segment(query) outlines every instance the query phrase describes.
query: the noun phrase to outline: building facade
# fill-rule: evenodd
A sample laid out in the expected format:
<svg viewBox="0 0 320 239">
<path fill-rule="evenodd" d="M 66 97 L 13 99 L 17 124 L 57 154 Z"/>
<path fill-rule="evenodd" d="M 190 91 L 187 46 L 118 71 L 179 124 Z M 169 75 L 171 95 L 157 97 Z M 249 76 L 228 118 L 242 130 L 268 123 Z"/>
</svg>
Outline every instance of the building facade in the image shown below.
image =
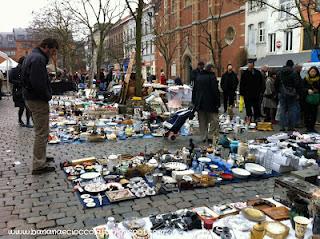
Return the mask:
<svg viewBox="0 0 320 239">
<path fill-rule="evenodd" d="M 106 57 L 106 63 L 108 68 L 113 67 L 114 67 L 118 69 L 122 69 L 123 67 L 124 54 L 123 35 L 123 27 L 127 19 L 123 19 L 115 24 L 114 25 L 108 34 L 106 38 L 106 45 L 105 49 Z"/>
<path fill-rule="evenodd" d="M 244 50 L 245 44 L 245 9 L 244 4 L 236 1 L 210 0 L 163 0 L 159 2 L 159 9 L 157 19 L 158 23 L 162 21 L 166 32 L 174 35 L 173 41 L 169 45 L 169 50 L 174 55 L 170 66 L 168 76 L 172 78 L 179 76 L 186 83 L 190 83 L 191 69 L 196 67 L 199 61 L 210 62 L 214 62 L 213 57 L 215 58 L 216 66 L 220 64 L 221 73 L 226 68 L 227 64 L 232 63 L 236 69 L 241 65 L 241 54 Z M 157 75 L 159 78 L 160 69 L 166 69 L 165 65 L 164 56 L 157 50 L 156 56 L 157 68 Z M 207 45 L 209 38 L 212 38 L 213 53 Z M 219 51 L 216 46 L 218 42 L 221 47 L 221 61 L 218 60 Z"/>
<path fill-rule="evenodd" d="M 295 21 L 290 15 L 284 12 L 278 12 L 262 3 L 258 3 L 253 1 L 246 2 L 246 46 L 248 53 L 248 57 L 259 59 L 271 55 L 277 55 L 294 53 L 298 53 L 302 50 L 301 45 L 302 33 L 300 28 L 293 28 Z M 293 0 L 269 0 L 268 3 L 275 6 L 279 6 L 284 9 L 289 9 L 287 10 L 294 14 L 298 14 L 297 9 L 293 7 Z"/>
<path fill-rule="evenodd" d="M 154 37 L 154 30 L 153 30 L 155 19 L 155 4 L 150 4 L 143 9 L 142 23 L 142 75 L 145 80 L 148 74 L 155 74 L 156 70 L 155 54 Z M 129 62 L 130 53 L 135 50 L 136 43 L 135 35 L 136 37 L 136 23 L 133 17 L 129 15 L 129 17 L 125 19 L 125 23 L 123 25 L 123 44 L 124 58 L 125 56 L 124 63 L 124 69 L 125 71 Z"/>
<path fill-rule="evenodd" d="M 19 28 L 14 28 L 12 32 L 6 32 L 0 33 L 0 51 L 4 52 L 5 53 L 11 58 L 16 61 L 21 57 L 27 55 L 39 42 L 34 39 L 32 33 L 32 32 L 27 29 Z M 5 59 L 0 59 L 0 63 L 1 62 Z"/>
</svg>

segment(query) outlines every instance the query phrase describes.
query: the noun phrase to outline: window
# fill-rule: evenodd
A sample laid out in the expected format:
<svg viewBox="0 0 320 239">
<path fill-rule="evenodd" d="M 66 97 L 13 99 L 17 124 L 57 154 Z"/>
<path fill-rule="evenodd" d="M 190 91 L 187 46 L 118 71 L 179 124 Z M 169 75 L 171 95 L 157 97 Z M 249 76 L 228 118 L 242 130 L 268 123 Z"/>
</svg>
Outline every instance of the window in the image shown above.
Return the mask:
<svg viewBox="0 0 320 239">
<path fill-rule="evenodd" d="M 153 46 L 153 41 L 150 41 L 150 53 L 153 54 L 154 53 Z"/>
<path fill-rule="evenodd" d="M 264 22 L 259 22 L 258 25 L 258 42 L 260 43 L 264 43 L 265 41 L 265 31 L 264 24 L 265 26 Z"/>
<path fill-rule="evenodd" d="M 280 20 L 281 18 L 282 20 L 290 18 L 292 16 L 288 13 L 291 13 L 292 8 L 292 4 L 291 0 L 280 0 L 280 7 L 281 11 L 279 12 L 280 16 Z"/>
<path fill-rule="evenodd" d="M 175 1 L 177 0 L 171 0 L 171 13 L 174 13 L 175 11 Z"/>
<path fill-rule="evenodd" d="M 8 42 L 13 42 L 14 40 L 14 39 L 13 35 L 7 35 L 7 38 Z"/>
<path fill-rule="evenodd" d="M 293 38 L 292 31 L 286 31 L 285 34 L 285 41 L 286 51 L 291 51 L 292 49 Z"/>
<path fill-rule="evenodd" d="M 314 48 L 314 45 L 312 40 L 310 39 L 312 39 L 312 35 L 313 35 L 311 31 L 308 35 L 308 30 L 306 29 L 304 29 L 303 34 L 303 50 L 309 50 Z M 320 31 L 318 34 L 318 38 L 320 39 L 319 36 L 320 38 Z"/>
<path fill-rule="evenodd" d="M 130 39 L 133 39 L 133 29 L 130 29 Z"/>
<path fill-rule="evenodd" d="M 250 12 L 255 11 L 256 6 L 256 2 L 252 0 L 249 0 L 248 3 L 248 11 Z"/>
<path fill-rule="evenodd" d="M 146 43 L 145 47 L 146 51 L 146 55 L 150 54 L 149 53 L 149 45 L 147 40 L 146 42 L 145 45 Z"/>
<path fill-rule="evenodd" d="M 146 21 L 144 24 L 145 35 L 149 34 L 148 33 L 148 23 Z"/>
<path fill-rule="evenodd" d="M 273 34 L 269 34 L 269 52 L 275 52 L 276 46 L 276 33 L 271 33 Z"/>
<path fill-rule="evenodd" d="M 185 0 L 185 7 L 193 6 L 192 5 L 192 0 Z"/>
<path fill-rule="evenodd" d="M 255 45 L 255 34 L 254 25 L 252 24 L 251 23 L 248 27 L 248 33 L 249 45 Z"/>
</svg>

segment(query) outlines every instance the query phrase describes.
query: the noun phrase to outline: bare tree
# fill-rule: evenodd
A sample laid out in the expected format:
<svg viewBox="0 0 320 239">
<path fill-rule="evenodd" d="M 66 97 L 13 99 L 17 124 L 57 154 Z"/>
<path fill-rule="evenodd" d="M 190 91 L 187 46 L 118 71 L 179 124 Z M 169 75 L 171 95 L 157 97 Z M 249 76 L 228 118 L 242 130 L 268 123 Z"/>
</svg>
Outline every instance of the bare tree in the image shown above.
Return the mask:
<svg viewBox="0 0 320 239">
<path fill-rule="evenodd" d="M 142 48 L 142 24 L 143 10 L 146 4 L 147 3 L 143 0 L 125 0 L 128 9 L 129 9 L 130 13 L 134 19 L 136 24 L 136 51 L 135 58 L 136 82 L 135 89 L 137 97 L 142 95 L 142 87 L 143 83 L 142 74 L 142 54 L 141 56 Z"/>
<path fill-rule="evenodd" d="M 281 4 L 274 4 L 266 0 L 249 0 L 248 3 L 250 4 L 254 4 L 257 6 L 261 6 L 265 5 L 270 8 L 276 13 L 284 14 L 287 21 L 286 28 L 289 29 L 299 28 L 302 27 L 305 31 L 309 40 L 311 43 L 313 48 L 319 47 L 320 39 L 319 40 L 320 30 L 320 22 L 319 20 L 320 4 L 318 0 L 290 0 L 289 3 L 285 6 Z"/>
<path fill-rule="evenodd" d="M 61 4 L 72 13 L 77 20 L 79 24 L 85 26 L 88 31 L 91 48 L 92 61 L 90 71 L 90 88 L 92 85 L 92 81 L 94 74 L 94 66 L 96 66 L 97 79 L 100 79 L 100 69 L 102 65 L 104 58 L 104 43 L 107 36 L 114 23 L 121 19 L 123 12 L 120 6 L 116 4 L 111 0 L 75 0 L 65 1 L 61 0 Z"/>
<path fill-rule="evenodd" d="M 188 35 L 184 35 L 179 41 L 176 41 L 176 36 L 174 32 L 171 32 L 167 29 L 170 29 L 166 17 L 162 18 L 163 19 L 157 18 L 156 21 L 156 25 L 154 28 L 154 43 L 156 47 L 159 51 L 163 57 L 165 62 L 165 68 L 166 80 L 167 78 L 168 80 L 171 75 L 171 65 L 175 55 L 177 49 Z"/>
<path fill-rule="evenodd" d="M 204 35 L 200 35 L 201 39 L 200 41 L 203 45 L 209 49 L 213 63 L 216 67 L 218 76 L 221 76 L 222 72 L 222 54 L 224 49 L 230 45 L 226 43 L 224 36 L 222 36 L 221 31 L 222 14 L 224 5 L 224 0 L 219 0 L 219 2 L 215 4 L 217 7 L 215 12 L 213 12 L 211 8 L 209 10 L 210 18 L 208 22 L 204 23 L 200 22 L 201 29 L 202 27 L 202 32 Z M 209 25 L 212 21 L 213 27 L 213 31 L 212 33 L 209 29 Z"/>
<path fill-rule="evenodd" d="M 62 66 L 72 72 L 75 66 L 74 65 L 75 60 L 73 56 L 75 55 L 73 51 L 77 50 L 75 42 L 73 38 L 73 35 L 75 31 L 75 23 L 74 19 L 70 13 L 61 7 L 62 6 L 56 2 L 58 1 L 53 1 L 48 5 L 42 9 L 38 12 L 33 12 L 33 20 L 30 27 L 35 38 L 39 40 L 48 37 L 56 38 L 59 43 L 60 47 L 59 55 L 60 54 L 62 58 Z"/>
</svg>

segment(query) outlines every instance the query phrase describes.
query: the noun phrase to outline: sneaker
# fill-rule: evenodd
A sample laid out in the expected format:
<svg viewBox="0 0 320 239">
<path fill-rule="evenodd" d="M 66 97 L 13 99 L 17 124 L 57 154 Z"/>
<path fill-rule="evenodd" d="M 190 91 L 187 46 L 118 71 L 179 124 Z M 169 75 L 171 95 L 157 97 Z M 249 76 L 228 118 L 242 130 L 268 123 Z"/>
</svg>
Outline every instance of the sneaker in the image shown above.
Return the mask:
<svg viewBox="0 0 320 239">
<path fill-rule="evenodd" d="M 20 127 L 26 127 L 26 124 L 22 121 L 19 122 Z"/>
<path fill-rule="evenodd" d="M 50 167 L 46 166 L 46 167 L 40 169 L 32 170 L 32 175 L 40 175 L 45 173 L 54 172 L 55 170 L 55 168 L 54 167 Z"/>
</svg>

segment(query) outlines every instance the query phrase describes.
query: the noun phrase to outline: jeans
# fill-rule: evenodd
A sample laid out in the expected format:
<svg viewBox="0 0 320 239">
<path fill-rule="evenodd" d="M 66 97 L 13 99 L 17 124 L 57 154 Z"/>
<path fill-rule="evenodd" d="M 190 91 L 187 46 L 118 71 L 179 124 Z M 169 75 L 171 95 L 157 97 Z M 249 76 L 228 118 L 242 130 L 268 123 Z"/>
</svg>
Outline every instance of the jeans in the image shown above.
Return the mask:
<svg viewBox="0 0 320 239">
<path fill-rule="evenodd" d="M 295 127 L 297 123 L 298 105 L 298 100 L 294 98 L 289 98 L 281 95 L 279 96 L 280 104 L 280 126 L 283 128 L 287 127 L 292 129 L 293 128 Z"/>
</svg>

